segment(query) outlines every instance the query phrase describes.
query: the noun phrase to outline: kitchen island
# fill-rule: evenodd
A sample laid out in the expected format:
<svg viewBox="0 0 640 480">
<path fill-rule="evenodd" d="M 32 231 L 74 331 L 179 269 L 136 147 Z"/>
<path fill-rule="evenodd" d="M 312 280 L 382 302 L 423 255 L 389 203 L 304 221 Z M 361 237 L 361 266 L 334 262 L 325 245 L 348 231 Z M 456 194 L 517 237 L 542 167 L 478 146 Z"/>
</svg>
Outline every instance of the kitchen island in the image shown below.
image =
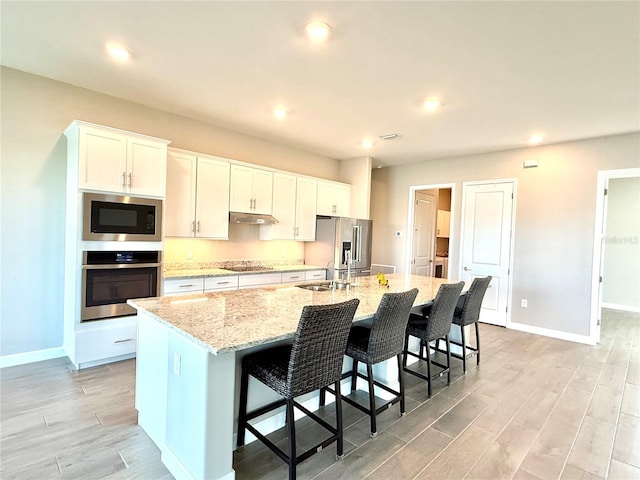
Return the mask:
<svg viewBox="0 0 640 480">
<path fill-rule="evenodd" d="M 132 300 L 127 302 L 138 310 L 138 344 L 136 370 L 136 408 L 139 413 L 138 422 L 161 451 L 163 462 L 177 479 L 219 479 L 232 480 L 235 476 L 232 466 L 237 407 L 239 366 L 242 357 L 251 351 L 291 339 L 296 330 L 302 309 L 306 305 L 338 303 L 355 297 L 361 300 L 353 322 L 368 320 L 373 316 L 384 293 L 419 288 L 415 307 L 430 303 L 445 279 L 399 274 L 388 275 L 389 288 L 380 286 L 375 276 L 356 278 L 350 288 L 321 291 L 306 290 L 292 284 L 250 289 L 172 297 Z M 253 396 L 250 391 L 250 409 Z"/>
</svg>

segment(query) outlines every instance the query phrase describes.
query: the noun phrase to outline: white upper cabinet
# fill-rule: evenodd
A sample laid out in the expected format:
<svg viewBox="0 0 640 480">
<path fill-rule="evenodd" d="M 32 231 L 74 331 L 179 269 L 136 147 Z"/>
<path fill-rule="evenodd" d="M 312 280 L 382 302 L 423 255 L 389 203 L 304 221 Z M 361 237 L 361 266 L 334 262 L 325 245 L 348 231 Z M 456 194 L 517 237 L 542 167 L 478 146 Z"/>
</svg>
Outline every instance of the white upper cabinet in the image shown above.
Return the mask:
<svg viewBox="0 0 640 480">
<path fill-rule="evenodd" d="M 317 215 L 348 217 L 351 215 L 351 185 L 323 180 L 318 180 L 317 193 Z"/>
<path fill-rule="evenodd" d="M 437 217 L 436 236 L 443 238 L 449 238 L 450 234 L 450 211 L 442 210 L 437 210 Z"/>
<path fill-rule="evenodd" d="M 167 175 L 167 195 L 165 203 L 165 236 L 219 239 L 228 239 L 229 187 L 229 177 L 230 165 L 226 159 L 177 150 L 169 148 Z"/>
<path fill-rule="evenodd" d="M 230 200 L 229 211 L 262 214 L 272 214 L 273 180 L 273 172 L 269 170 L 260 169 L 232 163 L 230 173 Z"/>
<path fill-rule="evenodd" d="M 315 240 L 317 179 L 302 177 L 283 172 L 275 172 L 273 179 L 273 216 L 278 220 L 277 224 L 261 227 L 261 239 L 311 241 Z"/>
<path fill-rule="evenodd" d="M 101 126 L 74 121 L 67 131 L 78 129 L 78 188 L 83 189 L 119 193 L 127 193 L 142 196 L 164 197 L 166 188 L 167 141 Z"/>
</svg>

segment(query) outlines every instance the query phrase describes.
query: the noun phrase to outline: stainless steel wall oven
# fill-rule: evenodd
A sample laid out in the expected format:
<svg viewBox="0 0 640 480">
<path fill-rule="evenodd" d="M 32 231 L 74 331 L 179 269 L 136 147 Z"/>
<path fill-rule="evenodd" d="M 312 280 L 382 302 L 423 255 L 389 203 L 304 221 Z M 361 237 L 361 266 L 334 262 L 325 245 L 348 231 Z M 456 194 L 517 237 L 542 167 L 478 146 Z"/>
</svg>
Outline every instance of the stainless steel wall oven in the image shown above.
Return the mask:
<svg viewBox="0 0 640 480">
<path fill-rule="evenodd" d="M 128 299 L 152 297 L 158 296 L 161 290 L 161 251 L 83 251 L 81 322 L 136 314 L 136 310 L 125 303 Z"/>
</svg>

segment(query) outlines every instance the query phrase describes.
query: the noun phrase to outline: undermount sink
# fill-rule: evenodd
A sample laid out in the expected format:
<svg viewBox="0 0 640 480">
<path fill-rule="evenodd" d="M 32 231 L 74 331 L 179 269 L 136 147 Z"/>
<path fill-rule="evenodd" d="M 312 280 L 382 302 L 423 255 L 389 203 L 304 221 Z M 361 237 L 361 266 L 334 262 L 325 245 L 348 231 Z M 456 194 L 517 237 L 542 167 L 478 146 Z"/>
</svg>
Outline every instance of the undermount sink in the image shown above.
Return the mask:
<svg viewBox="0 0 640 480">
<path fill-rule="evenodd" d="M 328 283 L 325 283 L 321 284 L 306 284 L 296 285 L 296 287 L 308 290 L 317 291 L 326 291 L 331 290 L 331 285 Z"/>
<path fill-rule="evenodd" d="M 315 291 L 326 291 L 336 289 L 341 289 L 345 288 L 350 285 L 345 282 L 325 282 L 321 283 L 305 284 L 294 285 L 299 288 Z"/>
</svg>

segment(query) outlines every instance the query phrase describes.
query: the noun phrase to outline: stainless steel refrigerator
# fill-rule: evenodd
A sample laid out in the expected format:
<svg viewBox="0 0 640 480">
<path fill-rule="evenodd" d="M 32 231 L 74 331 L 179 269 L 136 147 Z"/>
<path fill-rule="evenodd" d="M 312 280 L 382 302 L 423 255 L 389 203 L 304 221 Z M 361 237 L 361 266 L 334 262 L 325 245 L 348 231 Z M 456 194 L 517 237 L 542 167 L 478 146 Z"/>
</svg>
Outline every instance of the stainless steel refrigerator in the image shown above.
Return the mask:
<svg viewBox="0 0 640 480">
<path fill-rule="evenodd" d="M 372 221 L 352 218 L 332 217 L 317 217 L 316 236 L 316 242 L 307 242 L 305 246 L 305 263 L 327 268 L 327 280 L 345 279 L 347 275 L 347 266 L 348 250 L 351 254 L 352 259 L 351 266 L 351 277 L 371 275 L 371 255 Z"/>
</svg>

